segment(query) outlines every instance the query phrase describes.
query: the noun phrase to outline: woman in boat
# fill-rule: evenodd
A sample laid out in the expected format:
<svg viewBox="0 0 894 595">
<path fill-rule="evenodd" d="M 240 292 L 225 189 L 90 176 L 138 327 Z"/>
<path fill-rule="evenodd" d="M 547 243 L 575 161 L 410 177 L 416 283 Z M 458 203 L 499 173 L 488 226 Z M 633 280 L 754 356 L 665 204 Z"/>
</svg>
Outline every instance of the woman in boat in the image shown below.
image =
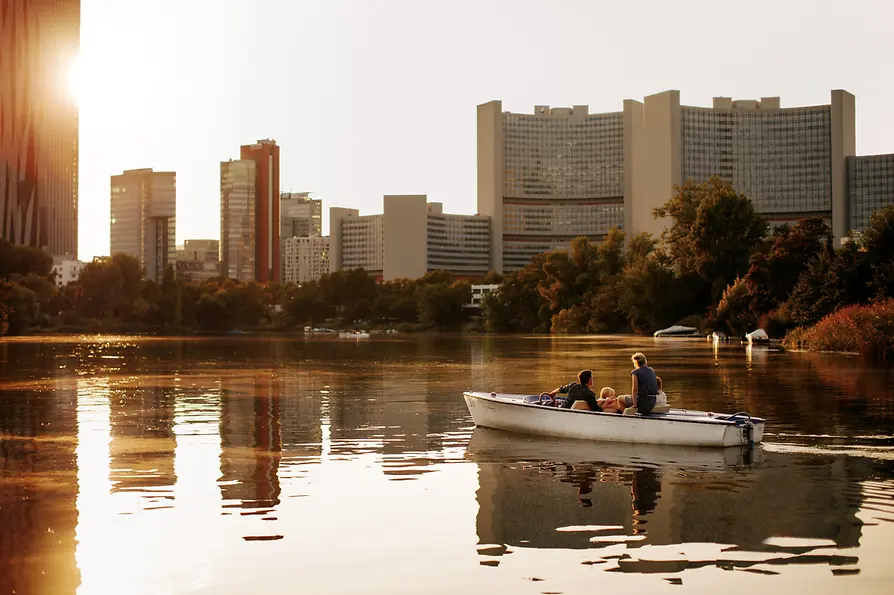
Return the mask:
<svg viewBox="0 0 894 595">
<path fill-rule="evenodd" d="M 631 357 L 635 368 L 631 371 L 632 381 L 632 389 L 631 393 L 632 401 L 632 406 L 636 408 L 639 413 L 650 413 L 656 404 L 657 397 L 659 390 L 656 373 L 652 368 L 647 365 L 647 361 L 645 356 L 642 352 L 637 352 Z"/>
</svg>

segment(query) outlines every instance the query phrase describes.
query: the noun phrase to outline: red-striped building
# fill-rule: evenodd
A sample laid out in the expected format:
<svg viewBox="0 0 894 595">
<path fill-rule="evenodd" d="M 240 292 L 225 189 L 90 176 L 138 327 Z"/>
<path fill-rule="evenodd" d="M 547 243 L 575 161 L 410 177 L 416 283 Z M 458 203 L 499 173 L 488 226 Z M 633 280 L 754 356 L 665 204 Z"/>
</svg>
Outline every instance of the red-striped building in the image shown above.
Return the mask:
<svg viewBox="0 0 894 595">
<path fill-rule="evenodd" d="M 260 282 L 280 281 L 281 260 L 280 247 L 280 202 L 279 198 L 280 178 L 280 147 L 272 140 L 260 140 L 252 145 L 241 146 L 241 159 L 254 161 L 256 165 L 255 170 L 256 191 L 255 198 L 255 279 Z"/>
</svg>

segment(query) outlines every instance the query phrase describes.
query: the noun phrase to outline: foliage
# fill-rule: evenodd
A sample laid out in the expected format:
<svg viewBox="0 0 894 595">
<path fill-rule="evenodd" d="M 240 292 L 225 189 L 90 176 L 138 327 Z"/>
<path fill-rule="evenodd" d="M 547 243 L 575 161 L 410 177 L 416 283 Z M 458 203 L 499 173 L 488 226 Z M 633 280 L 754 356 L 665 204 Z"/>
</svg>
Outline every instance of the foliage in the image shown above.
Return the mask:
<svg viewBox="0 0 894 595">
<path fill-rule="evenodd" d="M 863 232 L 862 240 L 870 270 L 869 287 L 873 298 L 877 300 L 894 297 L 894 203 L 881 209 L 872 214 L 869 227 Z"/>
<path fill-rule="evenodd" d="M 457 282 L 450 285 L 446 283 L 434 283 L 420 284 L 417 290 L 419 322 L 426 327 L 450 330 L 458 329 L 464 321 L 464 307 L 471 302 L 471 285 L 466 282 Z"/>
<path fill-rule="evenodd" d="M 831 253 L 833 241 L 831 230 L 820 217 L 800 219 L 793 227 L 785 225 L 776 229 L 771 239 L 772 243 L 768 250 L 755 253 L 751 258 L 750 267 L 744 281 L 750 301 L 749 309 L 751 313 L 758 315 L 769 312 L 785 302 L 796 285 L 801 274 L 817 259 L 824 253 Z"/>
<path fill-rule="evenodd" d="M 819 351 L 857 352 L 866 357 L 884 362 L 894 355 L 894 298 L 869 305 L 856 305 L 843 308 L 825 317 L 815 325 L 792 330 L 786 335 L 785 344 L 789 347 Z"/>
<path fill-rule="evenodd" d="M 30 272 L 40 277 L 48 277 L 52 269 L 53 261 L 50 255 L 36 248 L 12 244 L 8 240 L 0 239 L 0 277 L 7 279 L 12 275 L 27 276 Z"/>
<path fill-rule="evenodd" d="M 750 256 L 758 248 L 766 233 L 767 221 L 755 211 L 752 203 L 744 195 L 736 193 L 732 186 L 716 177 L 699 184 L 691 181 L 675 188 L 675 194 L 668 202 L 654 211 L 657 217 L 671 216 L 673 222 L 663 235 L 663 241 L 680 276 L 698 278 L 707 288 L 712 303 L 718 302 L 725 288 L 737 278 L 747 272 Z"/>
</svg>

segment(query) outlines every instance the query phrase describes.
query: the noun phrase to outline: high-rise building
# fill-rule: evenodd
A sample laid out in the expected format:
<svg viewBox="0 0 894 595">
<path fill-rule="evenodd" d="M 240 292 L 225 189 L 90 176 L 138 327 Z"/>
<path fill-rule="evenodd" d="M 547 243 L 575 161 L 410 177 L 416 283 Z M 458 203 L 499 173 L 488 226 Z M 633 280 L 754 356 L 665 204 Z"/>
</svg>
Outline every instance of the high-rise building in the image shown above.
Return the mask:
<svg viewBox="0 0 894 595">
<path fill-rule="evenodd" d="M 220 187 L 220 275 L 243 281 L 256 280 L 256 190 L 256 162 L 252 160 L 231 160 L 226 162 L 221 162 Z"/>
<path fill-rule="evenodd" d="M 718 96 L 710 108 L 680 105 L 679 91 L 668 91 L 646 97 L 643 102 L 625 99 L 622 112 L 590 114 L 587 105 L 562 108 L 536 106 L 533 115 L 504 112 L 497 100 L 478 106 L 478 212 L 492 217 L 492 266 L 497 271 L 521 269 L 535 254 L 558 247 L 566 247 L 573 237 L 583 235 L 599 241 L 611 227 L 621 227 L 631 236 L 645 231 L 657 236 L 669 222 L 653 218 L 653 210 L 671 198 L 674 186 L 687 180 L 702 181 L 717 174 L 753 201 L 757 210 L 776 223 L 795 221 L 802 216 L 821 216 L 831 223 L 836 239 L 846 236 L 848 223 L 846 159 L 855 154 L 855 99 L 848 91 L 832 91 L 830 105 L 782 108 L 778 97 L 736 101 Z"/>
<path fill-rule="evenodd" d="M 322 236 L 322 200 L 314 197 L 312 193 L 306 192 L 282 192 L 280 198 L 280 236 L 282 240 L 292 237 Z"/>
<path fill-rule="evenodd" d="M 894 204 L 894 154 L 849 157 L 847 160 L 848 170 L 849 230 L 857 232 L 861 232 L 868 227 L 872 213 L 884 207 Z"/>
<path fill-rule="evenodd" d="M 417 278 L 435 270 L 446 270 L 461 278 L 472 278 L 486 275 L 490 268 L 490 218 L 485 216 L 444 214 L 441 203 L 428 203 L 426 195 L 384 196 L 384 212 L 380 215 L 360 216 L 357 210 L 334 208 L 330 209 L 330 269 L 334 271 L 361 268 L 386 280 L 401 278 Z"/>
<path fill-rule="evenodd" d="M 14 243 L 43 248 L 53 255 L 76 255 L 78 242 L 78 108 L 71 87 L 69 71 L 77 61 L 80 35 L 80 0 L 1 0 L 0 5 L 0 122 L 4 131 L 0 135 L 0 237 Z"/>
<path fill-rule="evenodd" d="M 150 168 L 126 171 L 111 178 L 110 225 L 110 254 L 124 253 L 136 257 L 144 268 L 146 279 L 160 281 L 168 264 L 175 263 L 176 239 L 176 174 L 172 172 L 155 172 Z"/>
<path fill-rule="evenodd" d="M 282 247 L 283 271 L 282 282 L 299 284 L 318 280 L 325 274 L 329 273 L 329 237 L 306 236 L 302 237 L 289 237 L 282 240 Z"/>
<path fill-rule="evenodd" d="M 264 139 L 252 145 L 241 146 L 241 160 L 253 160 L 256 164 L 255 171 L 255 280 L 262 283 L 279 280 L 281 270 L 280 257 L 280 161 L 280 149 L 274 140 Z"/>
</svg>

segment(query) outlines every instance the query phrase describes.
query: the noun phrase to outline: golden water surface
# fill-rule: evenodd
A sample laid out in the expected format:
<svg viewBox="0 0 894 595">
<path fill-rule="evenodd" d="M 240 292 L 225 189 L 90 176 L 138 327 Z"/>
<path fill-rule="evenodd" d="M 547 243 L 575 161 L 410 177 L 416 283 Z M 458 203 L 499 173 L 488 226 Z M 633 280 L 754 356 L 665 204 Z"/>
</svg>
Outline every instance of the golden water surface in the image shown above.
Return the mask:
<svg viewBox="0 0 894 595">
<path fill-rule="evenodd" d="M 0 594 L 455 593 L 626 593 L 727 590 L 891 593 L 894 577 L 894 373 L 852 357 L 780 352 L 687 340 L 617 337 L 593 338 L 402 335 L 367 339 L 234 337 L 207 339 L 96 337 L 0 341 Z M 460 394 L 467 389 L 536 393 L 571 381 L 580 368 L 593 369 L 597 383 L 628 392 L 630 353 L 641 349 L 663 378 L 671 405 L 725 412 L 744 410 L 768 419 L 766 443 L 752 450 L 716 450 L 539 439 L 474 428 Z"/>
</svg>

